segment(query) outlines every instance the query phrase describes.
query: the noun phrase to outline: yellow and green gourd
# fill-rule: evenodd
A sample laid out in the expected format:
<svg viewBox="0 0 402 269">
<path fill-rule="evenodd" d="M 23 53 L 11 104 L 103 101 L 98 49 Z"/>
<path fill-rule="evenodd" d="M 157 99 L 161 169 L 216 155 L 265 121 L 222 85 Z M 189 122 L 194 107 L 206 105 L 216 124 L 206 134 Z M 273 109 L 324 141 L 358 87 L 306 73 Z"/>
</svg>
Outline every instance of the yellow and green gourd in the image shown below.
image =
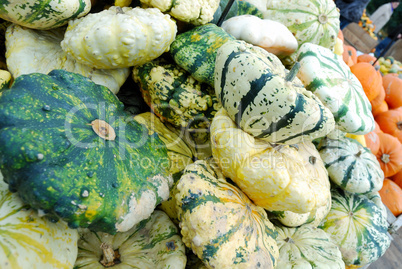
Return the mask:
<svg viewBox="0 0 402 269">
<path fill-rule="evenodd" d="M 124 111 L 124 106 L 111 91 L 80 75 L 62 70 L 54 70 L 47 75 L 38 73 L 19 76 L 9 89 L 4 90 L 0 99 L 0 169 L 11 191 L 17 192 L 24 202 L 36 209 L 42 210 L 50 217 L 63 219 L 73 228 L 84 227 L 92 230 L 111 233 L 127 231 L 137 223 L 149 217 L 157 205 L 169 197 L 169 188 L 173 182 L 169 169 L 169 160 L 166 147 L 156 134 L 149 135 L 147 128 L 136 121 Z"/>
<path fill-rule="evenodd" d="M 5 269 L 30 268 L 52 269 L 56 268 L 63 269 L 68 269 L 72 268 L 77 257 L 77 242 L 79 238 L 78 231 L 68 228 L 67 224 L 61 221 L 54 223 L 48 219 L 40 216 L 37 211 L 31 208 L 20 200 L 17 194 L 9 191 L 7 184 L 3 181 L 3 177 L 0 172 L 0 268 Z"/>
</svg>

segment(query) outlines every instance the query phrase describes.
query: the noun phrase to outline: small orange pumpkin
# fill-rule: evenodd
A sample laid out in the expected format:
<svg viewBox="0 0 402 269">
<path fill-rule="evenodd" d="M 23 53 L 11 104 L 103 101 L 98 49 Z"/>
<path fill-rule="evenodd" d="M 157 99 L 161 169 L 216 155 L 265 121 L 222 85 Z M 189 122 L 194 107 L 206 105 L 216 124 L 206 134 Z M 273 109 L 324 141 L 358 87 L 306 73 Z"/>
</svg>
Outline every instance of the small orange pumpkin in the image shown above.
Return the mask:
<svg viewBox="0 0 402 269">
<path fill-rule="evenodd" d="M 362 85 L 364 91 L 370 102 L 379 95 L 383 83 L 381 73 L 374 67 L 370 63 L 364 62 L 360 62 L 350 67 L 351 72 L 356 76 Z"/>
<path fill-rule="evenodd" d="M 402 214 L 402 190 L 396 183 L 391 180 L 385 177 L 382 188 L 379 192 L 382 201 L 387 207 L 396 217 Z"/>
<path fill-rule="evenodd" d="M 385 95 L 385 100 L 390 108 L 397 108 L 402 106 L 402 79 L 401 79 L 394 73 L 390 73 L 384 76 L 383 77 L 383 86 L 385 91 L 386 97 Z"/>
<path fill-rule="evenodd" d="M 344 49 L 343 56 L 342 54 L 344 62 L 350 67 L 357 63 L 357 52 L 355 48 L 349 45 L 345 45 L 344 43 L 343 47 Z"/>
<path fill-rule="evenodd" d="M 389 110 L 381 113 L 375 116 L 375 120 L 378 124 L 382 131 L 391 135 L 397 138 L 402 144 L 402 109 L 391 109 Z"/>
<path fill-rule="evenodd" d="M 380 105 L 374 108 L 372 106 L 372 113 L 374 117 L 375 117 L 380 114 L 389 110 L 387 102 L 384 100 Z"/>
<path fill-rule="evenodd" d="M 380 142 L 380 146 L 378 151 L 376 155 L 378 161 L 384 173 L 384 177 L 390 177 L 394 175 L 399 172 L 402 168 L 402 145 L 397 138 L 389 134 L 385 133 L 377 133 Z"/>
<path fill-rule="evenodd" d="M 375 66 L 379 66 L 378 60 L 376 63 L 377 58 L 369 54 L 362 54 L 358 56 L 357 57 L 357 63 L 362 62 L 366 62 L 371 64 L 371 65 L 375 62 L 376 62 Z"/>
<path fill-rule="evenodd" d="M 364 135 L 366 144 L 366 147 L 370 149 L 372 153 L 372 154 L 376 155 L 379 149 L 380 145 L 379 137 L 375 131 L 373 131 Z"/>
</svg>

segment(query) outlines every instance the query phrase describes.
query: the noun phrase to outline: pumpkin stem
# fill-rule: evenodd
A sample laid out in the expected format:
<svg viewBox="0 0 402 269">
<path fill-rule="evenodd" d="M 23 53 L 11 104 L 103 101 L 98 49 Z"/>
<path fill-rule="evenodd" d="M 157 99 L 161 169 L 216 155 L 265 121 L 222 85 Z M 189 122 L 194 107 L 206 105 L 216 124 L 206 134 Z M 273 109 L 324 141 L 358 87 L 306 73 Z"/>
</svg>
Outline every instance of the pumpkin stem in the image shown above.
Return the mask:
<svg viewBox="0 0 402 269">
<path fill-rule="evenodd" d="M 390 162 L 390 155 L 388 154 L 382 154 L 381 159 L 381 161 L 385 163 L 386 164 Z"/>
<path fill-rule="evenodd" d="M 100 262 L 103 266 L 107 267 L 111 267 L 122 262 L 120 260 L 120 255 L 117 249 L 115 252 L 111 246 L 111 245 L 104 243 L 103 242 L 100 246 L 101 250 L 102 248 L 103 256 L 102 254 L 103 257 L 101 261 Z"/>
<path fill-rule="evenodd" d="M 116 14 L 126 14 L 124 12 L 120 6 L 116 6 Z"/>
<path fill-rule="evenodd" d="M 397 124 L 397 128 L 400 130 L 402 130 L 402 121 L 398 121 Z"/>
<path fill-rule="evenodd" d="M 284 239 L 285 242 L 290 243 L 295 243 L 293 239 L 289 237 L 285 238 L 287 239 Z"/>
<path fill-rule="evenodd" d="M 374 67 L 377 72 L 380 68 L 380 65 L 375 65 Z"/>
<path fill-rule="evenodd" d="M 357 152 L 355 155 L 356 157 L 360 157 L 361 156 L 363 152 L 361 151 Z"/>
<path fill-rule="evenodd" d="M 289 82 L 293 81 L 293 80 L 296 76 L 299 70 L 301 65 L 300 64 L 299 62 L 296 62 L 291 69 L 287 75 L 286 74 L 285 81 Z"/>
<path fill-rule="evenodd" d="M 324 24 L 328 22 L 328 16 L 325 14 L 321 14 L 320 16 L 319 14 L 318 21 L 322 24 Z"/>
<path fill-rule="evenodd" d="M 310 156 L 309 159 L 309 163 L 313 165 L 317 163 L 316 162 L 317 158 L 314 156 Z"/>
<path fill-rule="evenodd" d="M 92 121 L 90 125 L 92 126 L 92 128 L 97 135 L 102 138 L 106 140 L 115 140 L 116 136 L 116 134 L 114 130 L 109 124 L 102 120 L 97 119 L 93 121 Z"/>
</svg>

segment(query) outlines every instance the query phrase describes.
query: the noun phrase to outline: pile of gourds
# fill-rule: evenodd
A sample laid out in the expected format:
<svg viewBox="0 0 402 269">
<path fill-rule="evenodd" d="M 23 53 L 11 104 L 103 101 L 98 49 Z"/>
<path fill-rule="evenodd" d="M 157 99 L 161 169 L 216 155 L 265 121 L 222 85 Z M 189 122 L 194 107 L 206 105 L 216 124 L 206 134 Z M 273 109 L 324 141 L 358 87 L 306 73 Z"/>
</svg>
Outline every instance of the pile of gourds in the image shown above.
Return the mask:
<svg viewBox="0 0 402 269">
<path fill-rule="evenodd" d="M 386 153 L 379 155 L 363 139 L 375 130 L 372 90 L 344 61 L 339 50 L 339 12 L 332 0 L 276 1 L 267 0 L 127 1 L 54 0 L 41 2 L 26 0 L 23 6 L 16 0 L 0 5 L 0 70 L 0 172 L 0 264 L 1 268 L 102 268 L 126 266 L 138 268 L 339 268 L 364 266 L 380 258 L 390 245 L 386 212 L 380 194 L 387 171 L 380 161 Z"/>
</svg>

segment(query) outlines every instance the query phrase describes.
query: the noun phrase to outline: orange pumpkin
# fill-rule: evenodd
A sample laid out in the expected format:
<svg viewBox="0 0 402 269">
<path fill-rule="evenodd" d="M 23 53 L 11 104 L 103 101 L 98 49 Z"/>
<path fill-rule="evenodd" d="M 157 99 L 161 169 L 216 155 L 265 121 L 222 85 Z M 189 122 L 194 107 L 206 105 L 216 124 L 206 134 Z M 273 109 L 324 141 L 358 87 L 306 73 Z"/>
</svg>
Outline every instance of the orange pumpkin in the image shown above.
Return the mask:
<svg viewBox="0 0 402 269">
<path fill-rule="evenodd" d="M 374 108 L 372 106 L 372 113 L 374 117 L 375 117 L 380 114 L 389 110 L 387 102 L 384 100 L 380 105 Z"/>
<path fill-rule="evenodd" d="M 381 73 L 374 67 L 370 63 L 364 62 L 360 62 L 350 67 L 351 71 L 358 79 L 362 85 L 364 91 L 370 102 L 379 95 L 383 83 Z"/>
<path fill-rule="evenodd" d="M 357 63 L 357 52 L 355 48 L 349 45 L 345 45 L 344 43 L 343 47 L 344 49 L 343 56 L 342 54 L 344 62 L 350 67 Z"/>
<path fill-rule="evenodd" d="M 383 85 L 381 85 L 379 93 L 372 101 L 370 101 L 372 107 L 372 111 L 373 110 L 377 109 L 384 101 L 385 99 L 385 91 L 383 87 L 381 86 Z"/>
<path fill-rule="evenodd" d="M 391 109 L 389 110 L 381 113 L 375 116 L 375 120 L 378 124 L 383 132 L 387 133 L 397 138 L 402 144 L 402 109 Z"/>
<path fill-rule="evenodd" d="M 400 141 L 395 137 L 389 134 L 385 133 L 377 133 L 380 142 L 380 146 L 378 151 L 376 155 L 378 161 L 384 173 L 384 177 L 390 177 L 394 175 L 399 172 L 402 168 L 402 145 Z"/>
<path fill-rule="evenodd" d="M 396 217 L 402 214 L 402 190 L 396 183 L 391 180 L 385 177 L 382 188 L 379 192 L 382 201 L 387 207 Z"/>
<path fill-rule="evenodd" d="M 400 170 L 400 171 L 391 177 L 391 178 L 398 186 L 402 188 L 402 170 Z"/>
<path fill-rule="evenodd" d="M 375 131 L 373 131 L 364 135 L 366 144 L 366 147 L 370 149 L 372 153 L 372 154 L 376 155 L 379 149 L 380 145 L 379 137 Z"/>
<path fill-rule="evenodd" d="M 362 54 L 357 57 L 357 63 L 362 62 L 366 62 L 371 64 L 371 65 L 375 62 L 376 62 L 375 66 L 379 66 L 378 60 L 376 63 L 377 58 L 369 54 Z"/>
<path fill-rule="evenodd" d="M 397 108 L 402 106 L 402 79 L 399 78 L 397 74 L 390 73 L 384 76 L 383 77 L 383 86 L 385 91 L 386 97 L 385 95 L 385 100 L 388 104 L 389 108 Z"/>
</svg>

